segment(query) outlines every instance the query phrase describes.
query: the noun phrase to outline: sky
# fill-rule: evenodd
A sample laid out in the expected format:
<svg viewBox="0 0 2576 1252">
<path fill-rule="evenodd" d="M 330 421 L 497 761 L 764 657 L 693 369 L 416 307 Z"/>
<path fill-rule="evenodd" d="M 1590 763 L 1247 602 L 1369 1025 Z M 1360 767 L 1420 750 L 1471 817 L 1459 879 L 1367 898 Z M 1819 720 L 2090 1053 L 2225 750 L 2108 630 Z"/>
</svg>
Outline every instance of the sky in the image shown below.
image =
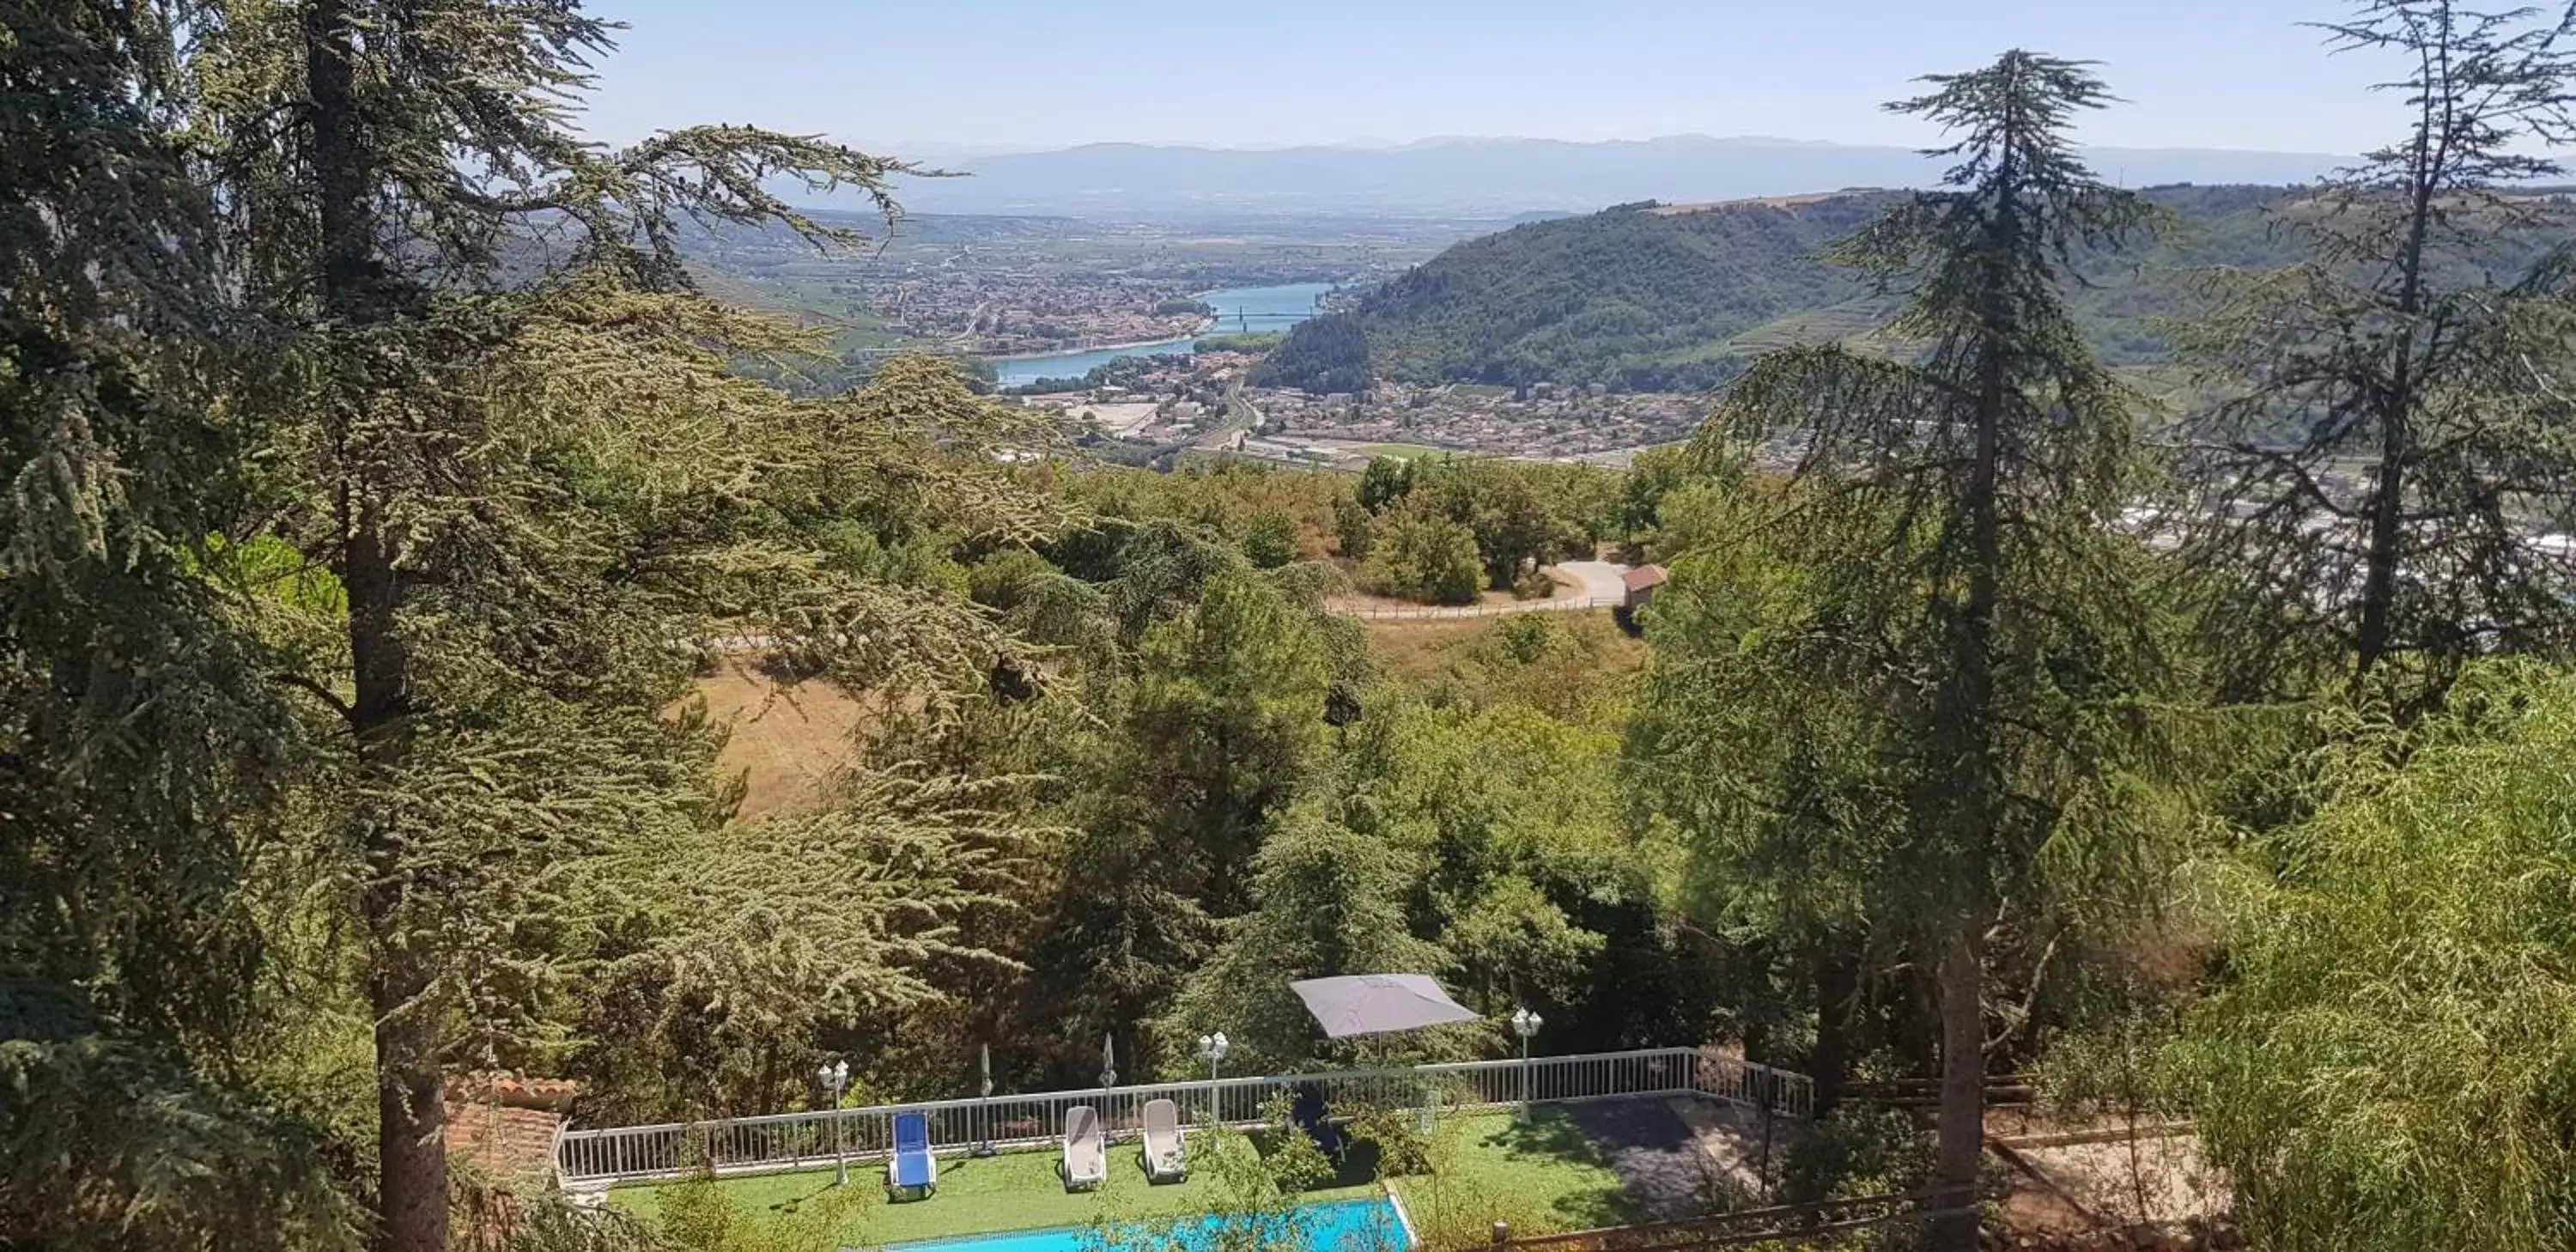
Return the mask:
<svg viewBox="0 0 2576 1252">
<path fill-rule="evenodd" d="M 2350 12 L 2329 0 L 1830 0 L 1472 0 L 1304 0 L 1141 5 L 1110 0 L 592 0 L 591 11 L 629 26 L 603 61 L 586 128 L 598 139 L 623 143 L 664 128 L 712 120 L 828 136 L 888 155 L 933 157 L 1116 141 L 1250 148 L 1474 135 L 1594 140 L 1692 133 L 1916 145 L 1930 140 L 1921 123 L 1879 110 L 1920 74 L 1976 67 L 2011 46 L 2094 60 L 2123 103 L 2087 122 L 2086 144 L 2355 153 L 2391 137 L 2396 103 L 2365 91 L 2389 67 L 2351 54 L 2330 55 L 2310 23 Z"/>
</svg>

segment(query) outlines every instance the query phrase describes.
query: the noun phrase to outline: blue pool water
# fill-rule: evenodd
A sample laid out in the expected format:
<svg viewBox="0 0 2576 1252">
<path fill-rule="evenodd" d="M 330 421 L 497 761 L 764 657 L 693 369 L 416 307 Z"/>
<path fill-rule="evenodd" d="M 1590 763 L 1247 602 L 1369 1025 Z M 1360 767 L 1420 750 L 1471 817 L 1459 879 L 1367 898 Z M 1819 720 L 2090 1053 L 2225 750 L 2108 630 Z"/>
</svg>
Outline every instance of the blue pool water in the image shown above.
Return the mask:
<svg viewBox="0 0 2576 1252">
<path fill-rule="evenodd" d="M 1174 1229 L 1168 1241 L 1142 1228 L 1107 1236 L 1091 1227 L 1060 1228 L 896 1245 L 892 1252 L 1138 1252 L 1149 1248 L 1170 1247 L 1201 1252 L 1216 1245 L 1222 1219 L 1211 1217 L 1191 1220 Z M 1403 1252 L 1407 1242 L 1392 1203 L 1384 1197 L 1299 1206 L 1278 1219 L 1284 1224 L 1273 1232 L 1280 1241 L 1264 1245 L 1300 1248 L 1308 1252 Z"/>
</svg>

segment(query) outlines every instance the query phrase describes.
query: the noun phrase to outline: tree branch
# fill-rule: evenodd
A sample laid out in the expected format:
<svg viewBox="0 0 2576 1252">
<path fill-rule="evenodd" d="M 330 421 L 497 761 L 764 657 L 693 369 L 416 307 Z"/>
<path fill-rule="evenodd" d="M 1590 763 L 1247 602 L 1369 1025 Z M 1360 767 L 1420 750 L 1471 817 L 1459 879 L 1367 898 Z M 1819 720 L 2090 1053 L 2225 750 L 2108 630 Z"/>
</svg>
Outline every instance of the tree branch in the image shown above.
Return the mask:
<svg viewBox="0 0 2576 1252">
<path fill-rule="evenodd" d="M 286 672 L 269 674 L 270 680 L 306 691 L 325 702 L 345 721 L 354 723 L 355 710 L 349 702 L 325 686 L 307 676 Z"/>
</svg>

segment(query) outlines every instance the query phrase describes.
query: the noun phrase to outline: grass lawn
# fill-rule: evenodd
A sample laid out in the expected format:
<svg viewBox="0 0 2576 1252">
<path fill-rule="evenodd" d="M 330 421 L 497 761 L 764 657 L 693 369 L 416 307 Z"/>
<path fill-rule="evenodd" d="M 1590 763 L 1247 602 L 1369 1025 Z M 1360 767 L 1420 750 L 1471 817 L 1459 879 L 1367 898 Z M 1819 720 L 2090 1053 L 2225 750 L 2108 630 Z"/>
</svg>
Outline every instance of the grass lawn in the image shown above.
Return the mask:
<svg viewBox="0 0 2576 1252">
<path fill-rule="evenodd" d="M 1195 1167 L 1185 1182 L 1153 1185 L 1145 1179 L 1135 1143 L 1111 1146 L 1109 1179 L 1102 1187 L 1083 1193 L 1066 1193 L 1058 1177 L 1059 1154 L 1052 1150 L 1006 1153 L 992 1158 L 940 1157 L 938 1192 L 927 1199 L 890 1202 L 884 1197 L 882 1162 L 852 1163 L 850 1188 L 863 1194 L 831 1232 L 846 1244 L 888 1244 L 986 1233 L 1087 1225 L 1103 1220 L 1138 1220 L 1208 1212 L 1227 1199 L 1218 1171 Z M 783 1216 L 820 1201 L 834 1190 L 833 1173 L 828 1170 L 730 1179 L 715 1184 L 737 1207 Z M 1373 1197 L 1381 1189 L 1362 1172 L 1298 1196 L 1302 1203 Z M 650 1220 L 673 1185 L 618 1188 L 610 1193 L 611 1203 Z"/>
<path fill-rule="evenodd" d="M 1453 1116 L 1440 1121 L 1427 1147 L 1431 1173 L 1395 1179 L 1394 1187 L 1426 1248 L 1483 1245 L 1494 1220 L 1508 1221 L 1517 1234 L 1539 1234 L 1619 1225 L 1629 1219 L 1629 1204 L 1602 1151 L 1561 1109 L 1541 1107 L 1527 1128 L 1508 1113 Z M 1091 1193 L 1066 1193 L 1057 1177 L 1058 1154 L 1052 1151 L 1017 1152 L 986 1159 L 941 1157 L 936 1196 L 890 1203 L 883 1194 L 881 1162 L 853 1163 L 846 1209 L 823 1231 L 843 1244 L 870 1245 L 1196 1214 L 1227 1206 L 1222 1172 L 1200 1163 L 1184 1183 L 1157 1185 L 1146 1182 L 1134 1143 L 1112 1146 L 1109 1182 Z M 807 1224 L 829 1215 L 834 1189 L 831 1170 L 730 1179 L 713 1184 L 731 1204 L 751 1215 Z M 1301 1203 L 1372 1197 L 1380 1192 L 1363 1147 L 1328 1186 L 1300 1194 Z M 648 1220 L 659 1214 L 667 1198 L 682 1184 L 616 1188 L 611 1203 Z"/>
<path fill-rule="evenodd" d="M 1508 1221 L 1515 1234 L 1530 1235 L 1616 1226 L 1630 1220 L 1631 1210 L 1619 1179 L 1602 1151 L 1561 1108 L 1541 1106 L 1525 1128 L 1509 1113 L 1452 1117 L 1441 1121 L 1430 1147 L 1431 1174 L 1397 1179 L 1393 1187 L 1426 1247 L 1467 1247 L 1486 1242 L 1493 1221 Z"/>
</svg>

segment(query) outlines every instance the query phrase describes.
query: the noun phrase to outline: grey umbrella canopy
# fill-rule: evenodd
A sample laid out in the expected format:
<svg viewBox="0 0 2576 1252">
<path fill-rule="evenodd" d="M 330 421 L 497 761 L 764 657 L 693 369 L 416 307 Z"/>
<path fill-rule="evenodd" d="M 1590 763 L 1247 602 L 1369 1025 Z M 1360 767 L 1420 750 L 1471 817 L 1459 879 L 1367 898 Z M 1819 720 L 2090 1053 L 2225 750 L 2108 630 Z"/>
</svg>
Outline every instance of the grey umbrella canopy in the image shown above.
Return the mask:
<svg viewBox="0 0 2576 1252">
<path fill-rule="evenodd" d="M 1367 974 L 1294 981 L 1290 985 L 1328 1036 L 1334 1039 L 1409 1031 L 1438 1025 L 1478 1020 L 1478 1015 L 1454 1002 L 1432 977 L 1415 974 Z"/>
</svg>

